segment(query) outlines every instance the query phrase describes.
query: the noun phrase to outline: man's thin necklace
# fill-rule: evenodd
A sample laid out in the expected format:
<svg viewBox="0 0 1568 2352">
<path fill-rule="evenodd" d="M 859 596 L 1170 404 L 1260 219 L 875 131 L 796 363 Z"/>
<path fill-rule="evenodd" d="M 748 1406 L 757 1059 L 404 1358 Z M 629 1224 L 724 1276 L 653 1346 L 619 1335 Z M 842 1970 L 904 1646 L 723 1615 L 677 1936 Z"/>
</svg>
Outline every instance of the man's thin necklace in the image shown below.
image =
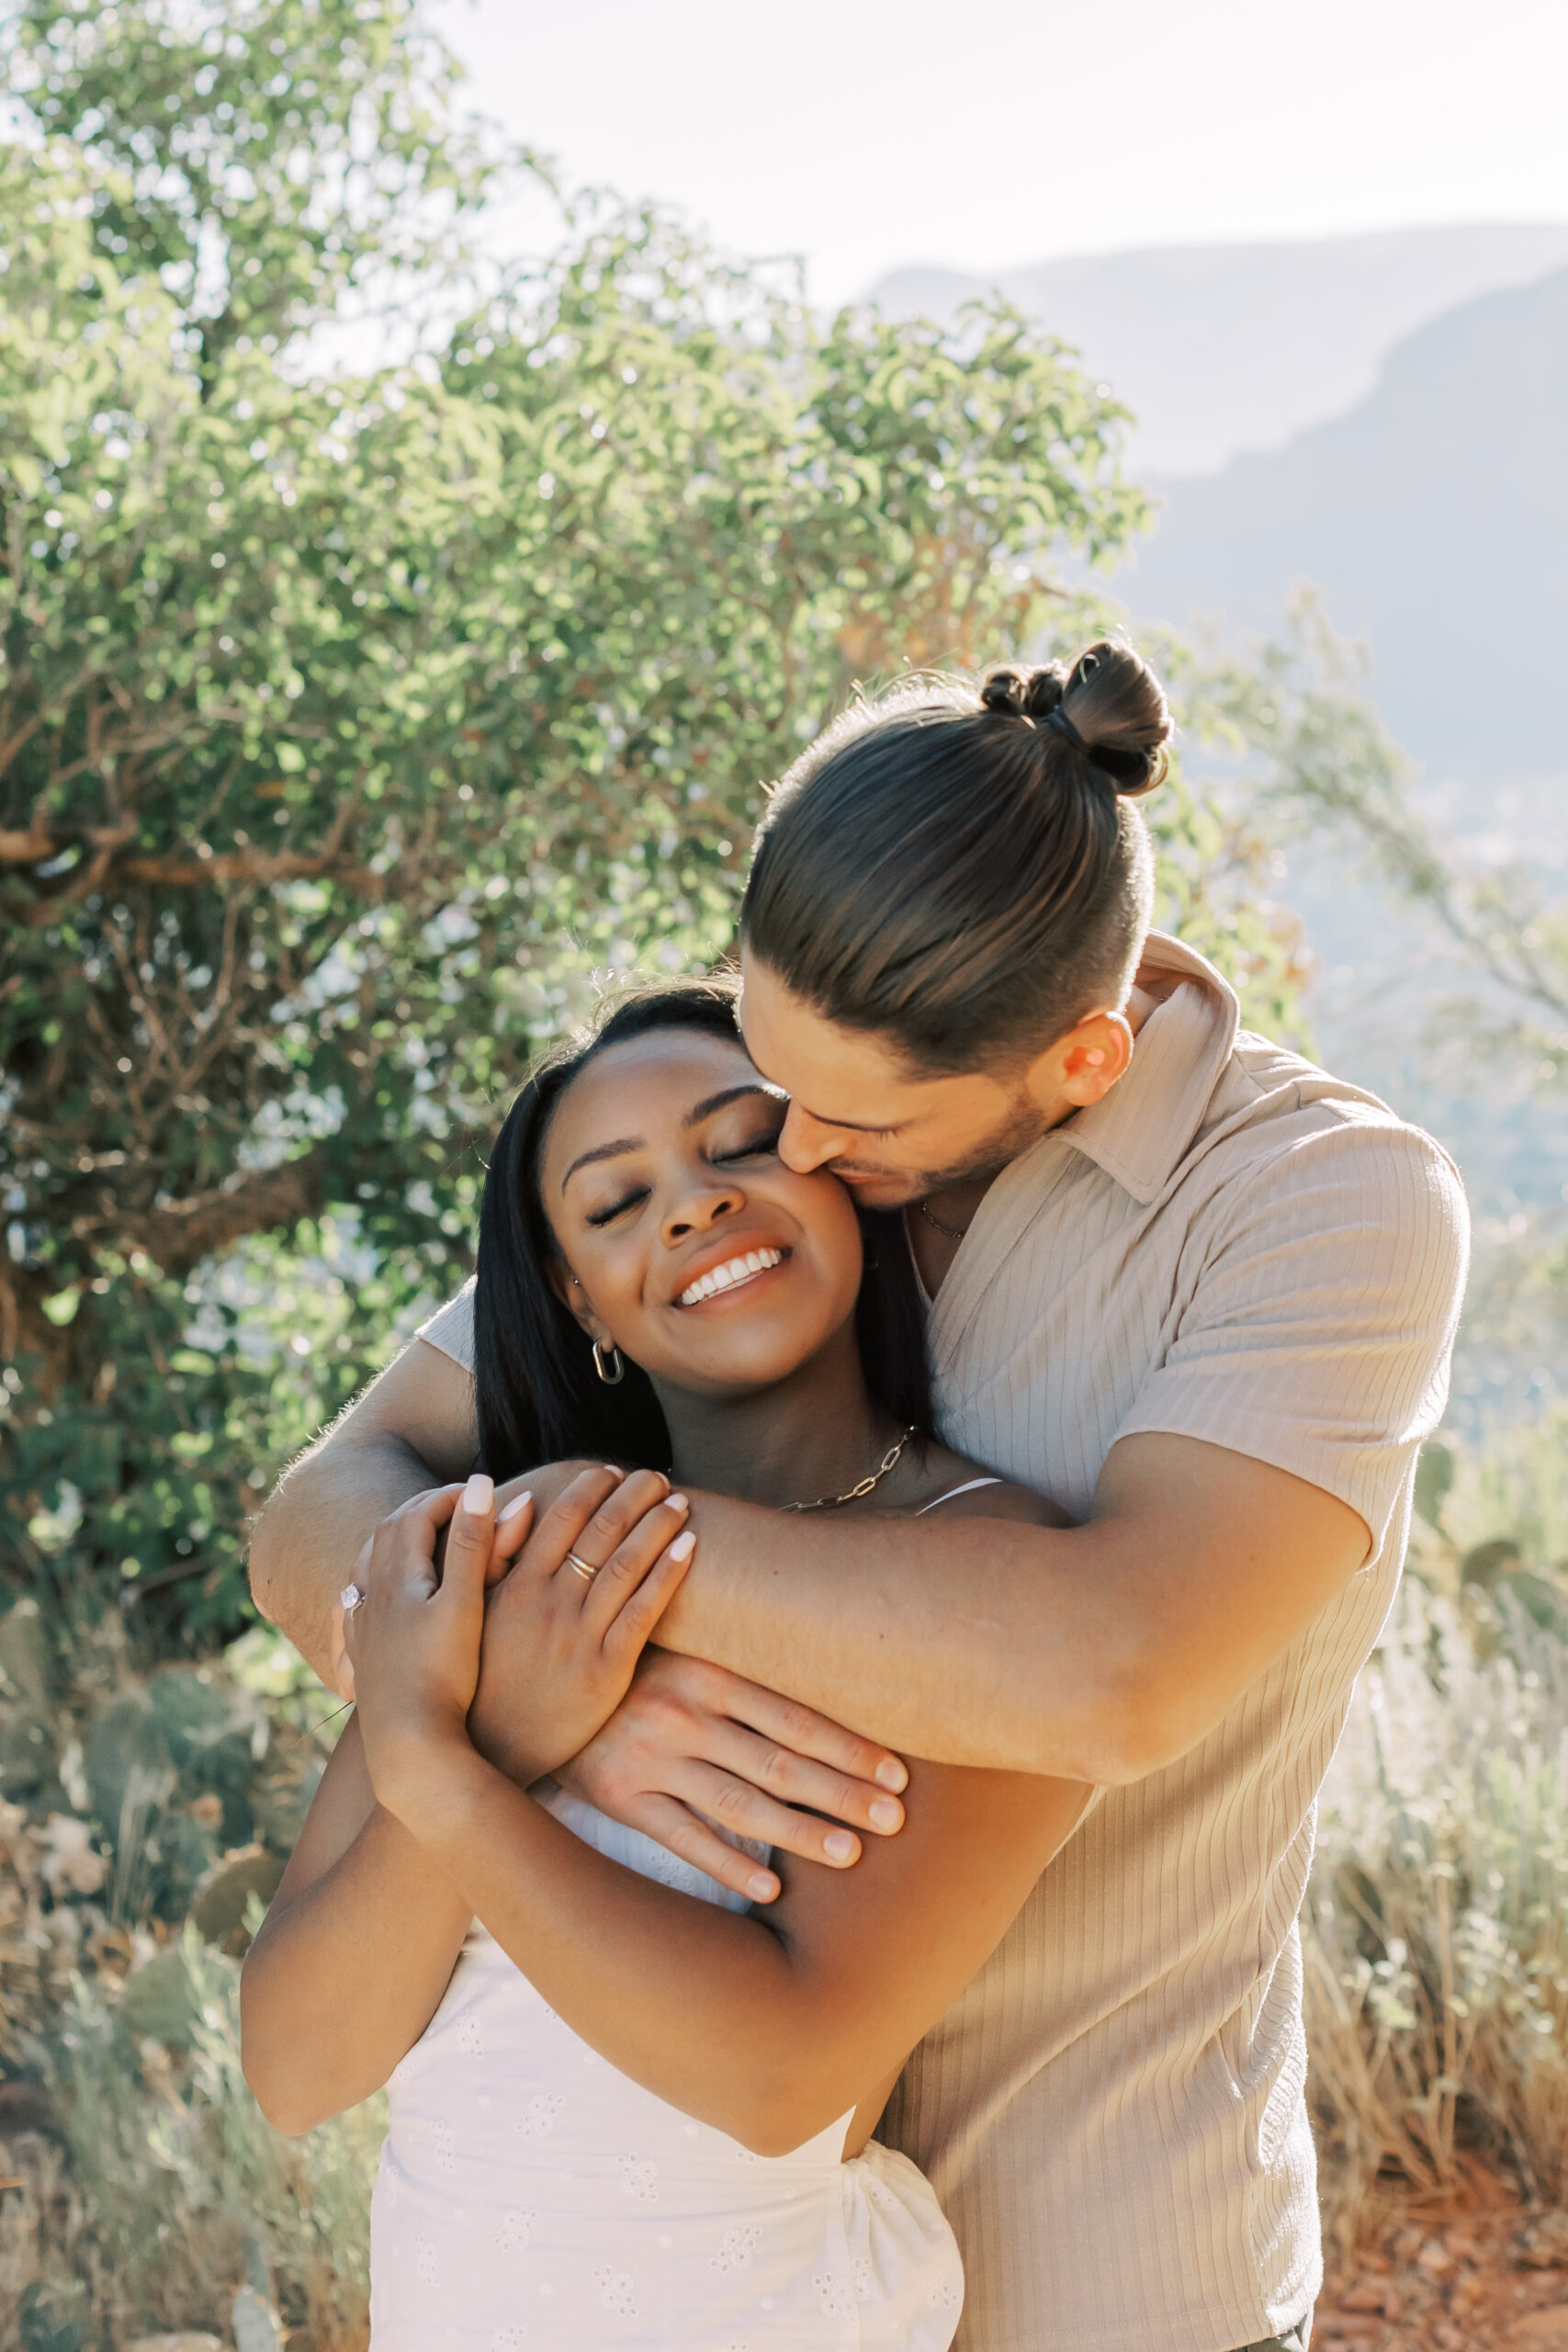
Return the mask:
<svg viewBox="0 0 1568 2352">
<path fill-rule="evenodd" d="M 919 1213 L 926 1221 L 942 1236 L 955 1241 L 960 1241 L 966 1237 L 969 1227 L 957 1227 L 947 1224 L 939 1218 L 922 1199 L 917 1204 Z"/>
<path fill-rule="evenodd" d="M 895 1467 L 910 1438 L 916 1434 L 916 1425 L 910 1425 L 888 1449 L 878 1467 L 846 1492 L 808 1501 L 792 1502 L 780 1507 L 785 1512 L 801 1513 L 839 1507 L 852 1502 L 870 1494 Z"/>
</svg>

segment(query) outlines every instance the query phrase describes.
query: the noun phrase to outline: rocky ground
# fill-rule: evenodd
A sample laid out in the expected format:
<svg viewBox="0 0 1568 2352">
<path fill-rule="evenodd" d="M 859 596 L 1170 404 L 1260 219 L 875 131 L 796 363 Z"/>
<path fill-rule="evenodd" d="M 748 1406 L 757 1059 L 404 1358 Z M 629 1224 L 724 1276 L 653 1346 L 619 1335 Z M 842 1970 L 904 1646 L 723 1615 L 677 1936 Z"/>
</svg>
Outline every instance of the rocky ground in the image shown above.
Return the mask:
<svg viewBox="0 0 1568 2352">
<path fill-rule="evenodd" d="M 1527 2208 L 1512 2186 L 1475 2161 L 1466 2161 L 1461 2194 L 1441 2200 L 1397 2191 L 1381 2192 L 1375 2222 L 1350 2262 L 1327 2278 L 1313 2326 L 1313 2352 L 1568 2352 L 1568 2212 Z"/>
</svg>

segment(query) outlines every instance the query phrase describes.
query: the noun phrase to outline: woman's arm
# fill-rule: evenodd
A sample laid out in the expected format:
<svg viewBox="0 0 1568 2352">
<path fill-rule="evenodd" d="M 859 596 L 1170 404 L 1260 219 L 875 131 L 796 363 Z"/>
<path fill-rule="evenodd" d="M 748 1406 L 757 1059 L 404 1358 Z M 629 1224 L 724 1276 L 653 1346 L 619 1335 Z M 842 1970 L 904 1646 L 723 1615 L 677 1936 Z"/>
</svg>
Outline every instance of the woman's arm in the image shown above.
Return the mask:
<svg viewBox="0 0 1568 2352">
<path fill-rule="evenodd" d="M 269 2121 L 284 2132 L 300 2132 L 371 2095 L 423 2032 L 442 1997 L 472 1916 L 471 1906 L 439 1864 L 401 1823 L 376 1804 L 357 1722 L 353 1721 L 330 1759 L 295 1852 L 244 1962 L 241 1979 L 242 2052 L 245 2075 Z"/>
<path fill-rule="evenodd" d="M 305 2131 L 377 2090 L 424 2029 L 443 1996 L 473 1912 L 450 1874 L 376 1799 L 356 1718 L 331 1758 L 295 1850 L 242 1973 L 242 2051 L 246 2077 L 271 2122 L 288 2132 Z M 470 1581 L 482 1600 L 486 1576 L 515 1552 L 531 1529 L 525 1509 L 497 1528 L 490 1503 L 450 1487 L 415 1498 L 384 1521 L 374 1542 L 384 1551 L 400 1544 L 427 1559 L 439 1524 L 449 1521 L 446 1572 L 460 1587 Z M 553 1558 L 579 1541 L 614 1484 L 613 1474 L 600 1468 L 581 1476 L 541 1521 L 538 1537 Z M 679 1526 L 680 1513 L 647 1507 L 660 1489 L 650 1478 L 630 1533 L 612 1557 L 629 1579 L 646 1572 Z M 610 1681 L 597 1692 L 581 1727 L 591 1733 L 616 1703 L 625 1686 Z"/>
<path fill-rule="evenodd" d="M 1050 1859 L 1075 1827 L 1090 1793 L 1082 1784 L 957 1768 L 914 1766 L 903 1835 L 869 1849 L 856 1871 L 841 1874 L 787 1860 L 784 1893 L 763 1915 L 738 1916 L 645 1880 L 589 1848 L 456 1737 L 425 1747 L 418 1771 L 394 1780 L 388 1801 L 462 1890 L 464 1900 L 560 2017 L 611 2063 L 655 2093 L 761 2154 L 786 2154 L 853 2108 L 873 2122 L 897 2067 L 987 1959 Z"/>
</svg>

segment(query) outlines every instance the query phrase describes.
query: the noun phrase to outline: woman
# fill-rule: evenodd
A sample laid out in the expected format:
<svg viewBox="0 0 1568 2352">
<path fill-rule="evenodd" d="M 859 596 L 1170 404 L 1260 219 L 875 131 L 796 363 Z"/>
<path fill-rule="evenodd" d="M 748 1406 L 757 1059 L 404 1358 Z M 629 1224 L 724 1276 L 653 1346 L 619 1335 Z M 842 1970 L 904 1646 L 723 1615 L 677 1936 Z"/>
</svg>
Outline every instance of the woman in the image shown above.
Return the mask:
<svg viewBox="0 0 1568 2352">
<path fill-rule="evenodd" d="M 491 1476 L 418 1499 L 381 1527 L 347 1623 L 358 1705 L 244 1972 L 245 2068 L 268 2114 L 296 2131 L 391 2079 L 391 2120 L 373 2210 L 372 2313 L 374 2352 L 639 2346 L 684 2352 L 790 2346 L 943 2352 L 956 2325 L 963 2282 L 955 2245 L 922 2176 L 869 2137 L 905 2055 L 979 1967 L 1081 1812 L 1087 1791 L 1035 1778 L 915 1766 L 907 1827 L 844 1875 L 785 1861 L 781 1899 L 759 1913 L 550 1781 L 613 1712 L 692 1555 L 672 1477 L 792 1510 L 1045 1517 L 1048 1507 L 948 1453 L 932 1440 L 912 1274 L 897 1220 L 875 1221 L 868 1248 L 850 1197 L 831 1176 L 792 1174 L 775 1155 L 784 1103 L 760 1080 L 735 1033 L 730 990 L 712 981 L 636 996 L 529 1081 L 503 1127 L 485 1192 L 478 1295 L 479 1429 L 490 1475 L 566 1455 L 610 1456 L 534 1528 L 525 1501 L 491 1532 Z M 465 1727 L 479 1673 L 487 1558 L 536 1626 L 538 1672 L 518 1700 L 510 1779 L 475 1753 Z M 446 1521 L 462 1532 L 437 1586 L 433 1549 Z"/>
</svg>

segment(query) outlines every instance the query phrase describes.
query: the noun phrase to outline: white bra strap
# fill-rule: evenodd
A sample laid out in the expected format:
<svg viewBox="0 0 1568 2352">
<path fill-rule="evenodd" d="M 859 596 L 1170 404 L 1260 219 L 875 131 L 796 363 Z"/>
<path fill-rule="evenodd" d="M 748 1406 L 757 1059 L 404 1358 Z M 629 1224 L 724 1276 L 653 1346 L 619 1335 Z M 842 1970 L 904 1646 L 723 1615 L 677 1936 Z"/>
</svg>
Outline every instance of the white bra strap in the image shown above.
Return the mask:
<svg viewBox="0 0 1568 2352">
<path fill-rule="evenodd" d="M 989 1475 L 976 1478 L 947 1491 L 924 1506 L 915 1515 L 921 1515 L 946 1501 L 989 1485 L 1005 1483 L 998 1476 Z"/>
</svg>

